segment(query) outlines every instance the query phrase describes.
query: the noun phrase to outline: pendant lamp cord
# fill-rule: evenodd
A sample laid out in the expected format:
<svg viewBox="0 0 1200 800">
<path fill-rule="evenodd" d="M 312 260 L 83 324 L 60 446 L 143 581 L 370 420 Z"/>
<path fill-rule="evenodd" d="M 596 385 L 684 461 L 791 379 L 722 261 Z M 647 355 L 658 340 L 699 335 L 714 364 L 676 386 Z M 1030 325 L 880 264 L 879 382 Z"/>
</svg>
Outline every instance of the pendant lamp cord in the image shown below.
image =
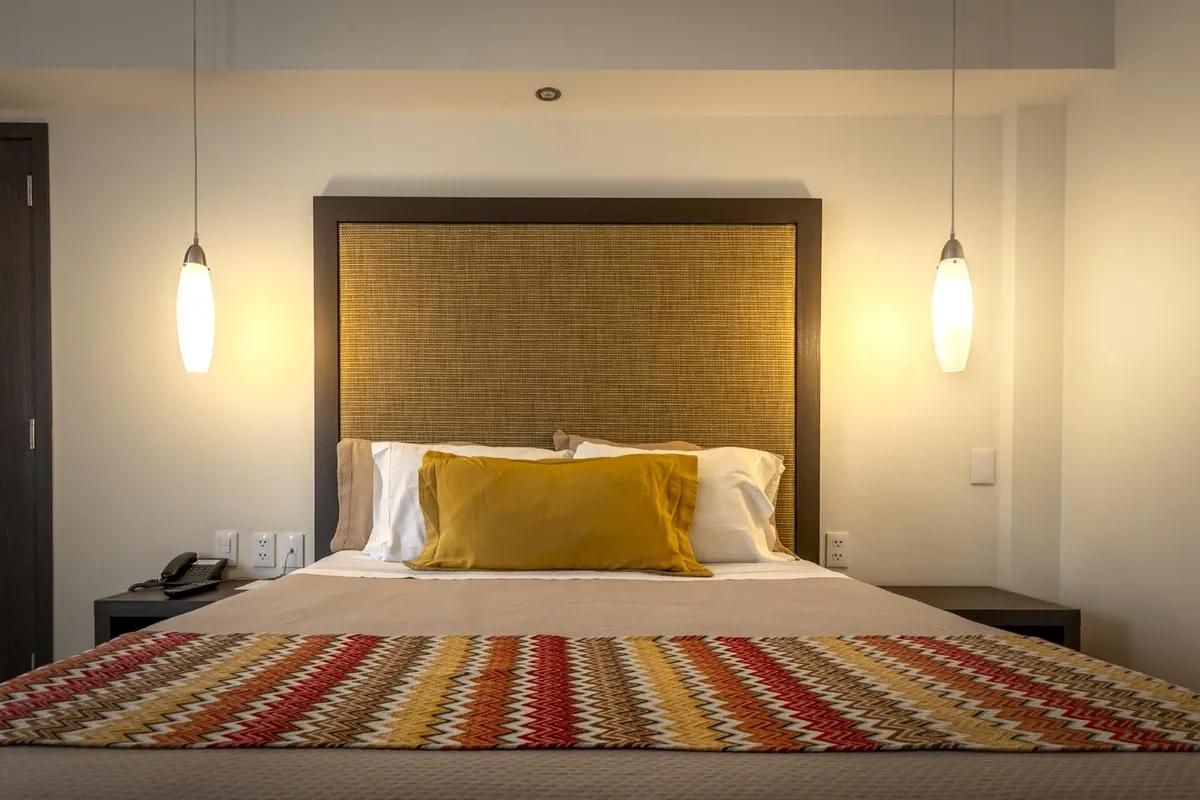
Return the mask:
<svg viewBox="0 0 1200 800">
<path fill-rule="evenodd" d="M 192 60 L 193 140 L 193 204 L 194 244 L 198 244 L 198 167 L 197 98 L 197 0 L 192 0 Z"/>
<path fill-rule="evenodd" d="M 950 175 L 951 215 L 950 238 L 955 239 L 955 196 L 956 182 L 955 178 L 956 154 L 956 82 L 957 60 L 957 0 L 951 0 L 952 8 L 952 58 L 951 81 L 951 166 Z"/>
</svg>

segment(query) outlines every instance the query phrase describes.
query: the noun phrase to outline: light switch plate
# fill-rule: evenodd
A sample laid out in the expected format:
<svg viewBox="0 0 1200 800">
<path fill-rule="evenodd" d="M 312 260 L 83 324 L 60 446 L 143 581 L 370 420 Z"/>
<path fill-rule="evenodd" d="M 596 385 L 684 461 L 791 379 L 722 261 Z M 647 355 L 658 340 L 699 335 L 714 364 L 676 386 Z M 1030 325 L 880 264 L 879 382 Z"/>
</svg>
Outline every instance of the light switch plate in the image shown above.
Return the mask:
<svg viewBox="0 0 1200 800">
<path fill-rule="evenodd" d="M 225 558 L 229 567 L 237 566 L 238 544 L 238 530 L 227 530 L 214 531 L 214 546 L 213 551 L 216 558 Z"/>
<path fill-rule="evenodd" d="M 975 485 L 995 485 L 995 450 L 990 448 L 975 448 L 970 451 L 970 484 Z"/>
<path fill-rule="evenodd" d="M 276 537 L 274 532 L 257 531 L 252 534 L 252 566 L 256 568 L 274 568 L 276 561 L 275 541 Z"/>
<path fill-rule="evenodd" d="M 280 568 L 282 573 L 286 574 L 305 566 L 305 534 L 301 532 L 282 532 L 277 536 L 276 561 Z M 289 557 L 289 552 L 293 553 Z"/>
</svg>

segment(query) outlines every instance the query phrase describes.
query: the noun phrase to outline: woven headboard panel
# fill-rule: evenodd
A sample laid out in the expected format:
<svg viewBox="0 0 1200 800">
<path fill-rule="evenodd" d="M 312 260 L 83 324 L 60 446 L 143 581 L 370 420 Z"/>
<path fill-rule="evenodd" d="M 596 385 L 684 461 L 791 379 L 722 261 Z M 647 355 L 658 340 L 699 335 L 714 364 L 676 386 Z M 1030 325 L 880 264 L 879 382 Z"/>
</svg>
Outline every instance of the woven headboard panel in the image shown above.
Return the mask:
<svg viewBox="0 0 1200 800">
<path fill-rule="evenodd" d="M 428 442 L 465 439 L 488 444 L 549 446 L 555 428 L 624 441 L 687 439 L 707 446 L 742 445 L 780 453 L 788 466 L 779 493 L 777 518 L 783 543 L 811 552 L 807 538 L 796 539 L 797 424 L 797 223 L 781 221 L 754 224 L 667 219 L 659 222 L 542 221 L 488 221 L 477 214 L 467 221 L 339 219 L 336 228 L 337 437 Z M 318 364 L 318 412 L 322 381 Z"/>
</svg>

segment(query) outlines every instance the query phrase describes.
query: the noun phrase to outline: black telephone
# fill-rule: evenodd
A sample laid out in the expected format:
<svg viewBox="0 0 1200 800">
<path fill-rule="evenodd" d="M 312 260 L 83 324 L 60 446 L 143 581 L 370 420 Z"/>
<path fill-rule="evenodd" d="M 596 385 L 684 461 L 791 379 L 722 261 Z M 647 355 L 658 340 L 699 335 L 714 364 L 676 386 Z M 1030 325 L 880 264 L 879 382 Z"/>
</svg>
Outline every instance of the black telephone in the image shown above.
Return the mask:
<svg viewBox="0 0 1200 800">
<path fill-rule="evenodd" d="M 159 578 L 140 582 L 130 586 L 130 592 L 140 589 L 164 587 L 168 588 L 191 584 L 220 581 L 223 570 L 227 563 L 227 559 L 210 558 L 198 559 L 195 552 L 184 552 L 173 558 L 163 569 Z"/>
</svg>

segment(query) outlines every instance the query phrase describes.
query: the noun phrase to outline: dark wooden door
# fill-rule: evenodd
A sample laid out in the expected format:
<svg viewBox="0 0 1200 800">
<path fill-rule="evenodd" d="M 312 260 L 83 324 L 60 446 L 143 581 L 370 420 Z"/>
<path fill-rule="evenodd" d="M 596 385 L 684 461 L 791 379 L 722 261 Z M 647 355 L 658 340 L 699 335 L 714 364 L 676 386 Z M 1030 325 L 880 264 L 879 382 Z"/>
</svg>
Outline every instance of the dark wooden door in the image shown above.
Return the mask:
<svg viewBox="0 0 1200 800">
<path fill-rule="evenodd" d="M 0 124 L 0 681 L 51 660 L 49 409 L 49 303 L 46 126 L 31 124 Z"/>
</svg>

